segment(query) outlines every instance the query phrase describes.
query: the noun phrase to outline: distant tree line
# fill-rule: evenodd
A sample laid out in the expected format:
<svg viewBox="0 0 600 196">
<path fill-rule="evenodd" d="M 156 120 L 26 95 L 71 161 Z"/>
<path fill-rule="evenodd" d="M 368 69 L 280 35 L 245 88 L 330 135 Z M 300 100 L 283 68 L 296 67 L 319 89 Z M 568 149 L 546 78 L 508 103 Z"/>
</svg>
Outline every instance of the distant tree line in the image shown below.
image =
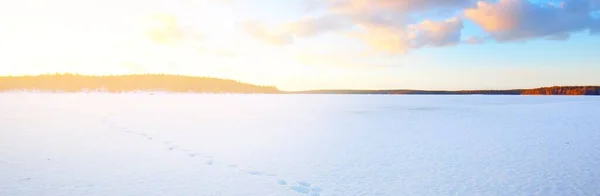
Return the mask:
<svg viewBox="0 0 600 196">
<path fill-rule="evenodd" d="M 521 94 L 528 95 L 600 95 L 600 86 L 555 86 L 553 87 L 548 87 L 522 90 Z"/>
<path fill-rule="evenodd" d="M 183 92 L 224 93 L 278 93 L 279 89 L 269 86 L 261 86 L 243 83 L 237 81 L 205 77 L 196 77 L 176 75 L 158 74 L 123 75 L 115 76 L 88 76 L 73 74 L 54 74 L 52 75 L 24 76 L 6 76 L 0 77 L 0 91 L 30 90 L 54 92 L 75 92 L 92 91 L 115 92 L 150 91 Z"/>
<path fill-rule="evenodd" d="M 28 90 L 52 92 L 80 92 L 91 91 L 114 92 L 153 91 L 178 92 L 221 93 L 275 93 L 298 94 L 421 94 L 442 95 L 446 94 L 455 95 L 467 95 L 471 94 L 492 95 L 600 95 L 600 86 L 558 86 L 529 89 L 495 90 L 434 91 L 430 90 L 406 90 L 402 89 L 390 90 L 319 90 L 307 91 L 285 92 L 279 91 L 276 87 L 253 85 L 231 80 L 206 77 L 197 77 L 177 75 L 159 74 L 120 75 L 112 76 L 89 76 L 73 74 L 54 74 L 50 75 L 26 76 L 4 76 L 0 77 L 0 91 L 11 91 Z"/>
<path fill-rule="evenodd" d="M 556 86 L 552 87 L 548 87 L 532 89 L 522 89 L 500 90 L 472 90 L 450 91 L 422 90 L 405 90 L 401 89 L 395 90 L 319 90 L 307 91 L 289 92 L 287 93 L 300 94 L 409 94 L 432 95 L 600 95 L 600 86 Z"/>
</svg>

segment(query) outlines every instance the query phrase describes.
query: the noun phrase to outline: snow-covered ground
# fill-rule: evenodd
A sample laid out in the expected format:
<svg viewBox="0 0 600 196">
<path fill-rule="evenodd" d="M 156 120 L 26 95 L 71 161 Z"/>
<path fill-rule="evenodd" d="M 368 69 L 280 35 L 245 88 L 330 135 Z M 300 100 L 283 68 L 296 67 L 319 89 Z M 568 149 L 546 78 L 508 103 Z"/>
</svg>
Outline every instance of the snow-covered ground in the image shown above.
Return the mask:
<svg viewBox="0 0 600 196">
<path fill-rule="evenodd" d="M 366 196 L 389 195 L 600 195 L 600 97 L 532 96 L 415 96 L 355 95 L 228 95 L 141 93 L 116 94 L 94 93 L 59 94 L 39 93 L 0 93 L 0 196 L 39 195 L 169 195 L 278 196 L 311 195 Z"/>
</svg>

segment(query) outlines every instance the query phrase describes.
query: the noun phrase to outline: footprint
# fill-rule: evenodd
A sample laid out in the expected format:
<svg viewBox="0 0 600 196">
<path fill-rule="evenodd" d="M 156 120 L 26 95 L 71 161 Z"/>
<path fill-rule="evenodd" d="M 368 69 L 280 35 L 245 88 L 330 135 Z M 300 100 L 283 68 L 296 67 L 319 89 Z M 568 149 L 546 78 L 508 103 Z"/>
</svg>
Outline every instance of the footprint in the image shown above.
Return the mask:
<svg viewBox="0 0 600 196">
<path fill-rule="evenodd" d="M 320 194 L 322 190 L 321 188 L 317 187 L 314 187 L 310 188 L 310 190 L 309 195 L 312 196 L 320 196 Z"/>
<path fill-rule="evenodd" d="M 310 192 L 310 195 L 313 196 L 320 196 L 320 191 L 321 193 L 322 189 L 317 187 L 313 187 Z"/>
<path fill-rule="evenodd" d="M 323 190 L 321 188 L 317 187 L 313 187 L 312 189 L 311 187 L 311 192 L 314 192 L 319 193 Z"/>
<path fill-rule="evenodd" d="M 141 134 L 140 135 L 150 140 L 152 140 L 152 137 L 151 137 L 146 134 L 143 133 Z"/>
<path fill-rule="evenodd" d="M 303 181 L 299 181 L 297 182 L 299 186 L 300 185 L 305 187 L 309 187 L 312 185 L 310 183 Z"/>
<path fill-rule="evenodd" d="M 287 182 L 284 180 L 277 180 L 277 183 L 280 185 L 287 185 Z"/>
<path fill-rule="evenodd" d="M 278 185 L 282 186 L 286 186 L 290 189 L 298 193 L 313 196 L 320 196 L 321 191 L 322 189 L 318 187 L 311 187 L 312 185 L 305 181 L 297 181 L 294 185 L 289 185 L 287 181 L 280 179 L 276 181 Z M 170 141 L 162 141 L 163 144 L 168 146 L 168 150 L 172 151 L 177 149 L 181 149 L 184 152 L 191 157 L 202 157 L 206 160 L 204 163 L 209 166 L 215 165 L 215 164 L 228 167 L 229 168 L 238 168 L 239 166 L 235 164 L 230 164 L 218 163 L 213 160 L 213 156 L 208 155 L 203 153 L 195 153 L 190 150 L 185 148 L 181 148 Z M 268 173 L 262 171 L 254 170 L 245 171 L 250 175 L 257 176 L 268 176 L 273 177 L 277 176 L 276 174 Z M 122 128 L 121 132 L 124 132 L 139 135 L 151 140 L 153 139 L 147 133 L 138 133 L 131 131 Z M 114 127 L 119 127 L 114 124 L 111 125 Z M 239 169 L 235 169 L 236 171 L 240 171 Z"/>
<path fill-rule="evenodd" d="M 290 189 L 299 193 L 306 194 L 307 194 L 311 191 L 310 190 L 308 187 L 297 184 L 298 185 L 292 185 L 290 188 Z"/>
</svg>

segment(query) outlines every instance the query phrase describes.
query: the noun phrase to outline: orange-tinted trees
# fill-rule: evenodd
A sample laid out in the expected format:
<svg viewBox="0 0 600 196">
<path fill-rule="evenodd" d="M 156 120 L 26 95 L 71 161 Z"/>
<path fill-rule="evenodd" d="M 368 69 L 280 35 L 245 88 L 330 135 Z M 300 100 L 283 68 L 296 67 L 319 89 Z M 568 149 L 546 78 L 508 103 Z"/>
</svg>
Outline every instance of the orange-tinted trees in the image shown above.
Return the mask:
<svg viewBox="0 0 600 196">
<path fill-rule="evenodd" d="M 149 91 L 188 92 L 223 93 L 279 93 L 278 89 L 274 87 L 247 84 L 232 80 L 219 79 L 215 78 L 157 74 L 139 75 L 105 76 L 87 76 L 71 74 L 56 74 L 54 75 L 24 76 L 14 76 L 0 77 L 0 91 L 21 90 L 33 90 L 59 92 L 105 91 L 110 92 Z"/>
</svg>

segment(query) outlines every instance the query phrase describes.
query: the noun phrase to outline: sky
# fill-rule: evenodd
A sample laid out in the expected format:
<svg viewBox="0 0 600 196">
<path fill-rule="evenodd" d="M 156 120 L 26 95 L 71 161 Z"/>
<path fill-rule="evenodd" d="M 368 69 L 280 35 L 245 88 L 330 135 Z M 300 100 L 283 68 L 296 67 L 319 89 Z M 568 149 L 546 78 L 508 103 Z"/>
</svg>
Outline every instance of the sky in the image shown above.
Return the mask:
<svg viewBox="0 0 600 196">
<path fill-rule="evenodd" d="M 74 73 L 90 75 L 108 75 L 158 73 L 216 77 L 263 85 L 275 86 L 282 90 L 331 89 L 422 89 L 426 90 L 489 89 L 527 88 L 560 85 L 600 85 L 600 0 L 403 0 L 143 0 L 22 0 L 0 2 L 0 75 L 34 75 L 52 73 Z"/>
</svg>

